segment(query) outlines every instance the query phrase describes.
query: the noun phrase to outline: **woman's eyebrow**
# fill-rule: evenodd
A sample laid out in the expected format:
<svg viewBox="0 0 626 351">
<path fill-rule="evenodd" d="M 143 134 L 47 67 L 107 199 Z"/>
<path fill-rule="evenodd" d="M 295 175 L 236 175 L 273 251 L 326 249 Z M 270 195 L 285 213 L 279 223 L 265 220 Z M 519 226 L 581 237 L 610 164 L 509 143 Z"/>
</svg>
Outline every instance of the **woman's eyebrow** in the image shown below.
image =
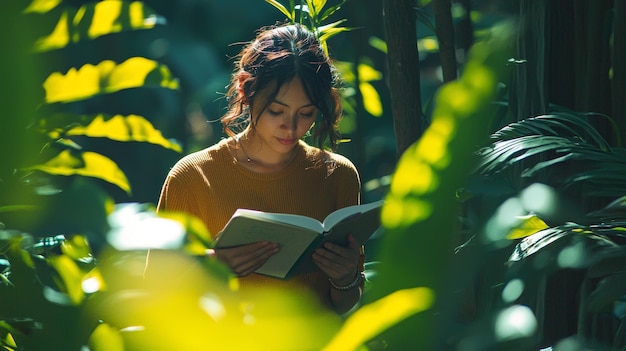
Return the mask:
<svg viewBox="0 0 626 351">
<path fill-rule="evenodd" d="M 287 107 L 290 107 L 289 104 L 286 103 L 276 99 L 271 102 Z M 309 103 L 299 107 L 301 108 L 310 107 L 315 105 L 313 103 Z"/>
</svg>

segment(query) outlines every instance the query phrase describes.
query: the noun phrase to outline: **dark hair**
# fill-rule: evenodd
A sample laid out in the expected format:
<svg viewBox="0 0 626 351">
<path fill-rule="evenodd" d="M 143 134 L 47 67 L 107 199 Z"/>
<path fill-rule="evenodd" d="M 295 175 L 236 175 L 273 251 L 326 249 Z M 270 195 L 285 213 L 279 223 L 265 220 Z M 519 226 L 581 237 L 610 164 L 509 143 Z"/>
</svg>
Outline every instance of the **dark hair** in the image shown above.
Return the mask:
<svg viewBox="0 0 626 351">
<path fill-rule="evenodd" d="M 254 40 L 246 45 L 238 55 L 227 93 L 228 103 L 228 112 L 221 118 L 225 132 L 231 137 L 251 122 L 253 126 L 261 114 L 275 98 L 282 85 L 297 77 L 301 79 L 306 95 L 319 110 L 312 132 L 313 141 L 322 149 L 327 139 L 331 150 L 336 150 L 338 136 L 337 125 L 342 112 L 340 98 L 337 88 L 338 78 L 336 71 L 315 35 L 305 27 L 299 24 L 273 26 L 261 28 Z M 256 116 L 250 116 L 251 107 L 259 93 L 267 88 L 271 89 L 267 97 Z"/>
</svg>

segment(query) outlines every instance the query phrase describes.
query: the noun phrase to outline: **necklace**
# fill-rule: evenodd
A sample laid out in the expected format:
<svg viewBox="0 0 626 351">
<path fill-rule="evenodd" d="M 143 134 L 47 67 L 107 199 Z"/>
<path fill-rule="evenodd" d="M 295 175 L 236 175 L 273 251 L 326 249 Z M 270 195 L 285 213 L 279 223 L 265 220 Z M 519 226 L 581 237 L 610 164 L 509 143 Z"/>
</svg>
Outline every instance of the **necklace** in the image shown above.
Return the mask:
<svg viewBox="0 0 626 351">
<path fill-rule="evenodd" d="M 240 137 L 237 137 L 236 142 L 237 140 L 237 143 L 241 149 L 246 158 L 247 162 L 251 162 L 251 158 L 248 155 L 243 146 L 243 144 L 240 139 Z"/>
</svg>

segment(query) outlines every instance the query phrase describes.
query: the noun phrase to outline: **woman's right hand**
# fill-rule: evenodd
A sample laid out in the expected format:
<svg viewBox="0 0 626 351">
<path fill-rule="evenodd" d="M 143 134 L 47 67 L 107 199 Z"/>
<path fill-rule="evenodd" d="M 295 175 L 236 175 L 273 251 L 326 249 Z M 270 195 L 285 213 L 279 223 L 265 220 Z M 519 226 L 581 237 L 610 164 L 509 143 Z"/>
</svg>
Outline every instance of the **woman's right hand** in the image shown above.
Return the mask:
<svg viewBox="0 0 626 351">
<path fill-rule="evenodd" d="M 240 277 L 247 276 L 263 265 L 270 257 L 279 251 L 278 245 L 276 243 L 268 242 L 257 242 L 249 244 L 230 248 L 211 249 L 207 250 L 207 255 L 215 257 L 230 267 L 233 273 Z"/>
</svg>

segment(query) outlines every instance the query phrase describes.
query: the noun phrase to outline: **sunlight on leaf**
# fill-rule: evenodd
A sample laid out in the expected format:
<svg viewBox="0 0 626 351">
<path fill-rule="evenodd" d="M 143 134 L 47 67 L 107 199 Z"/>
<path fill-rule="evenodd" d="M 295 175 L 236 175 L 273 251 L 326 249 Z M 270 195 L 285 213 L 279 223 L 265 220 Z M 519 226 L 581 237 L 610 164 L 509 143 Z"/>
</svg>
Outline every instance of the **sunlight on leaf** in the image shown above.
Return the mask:
<svg viewBox="0 0 626 351">
<path fill-rule="evenodd" d="M 381 72 L 373 68 L 371 65 L 362 63 L 357 66 L 359 67 L 358 68 L 359 80 L 362 82 L 376 81 L 380 80 L 384 77 L 383 76 Z"/>
<path fill-rule="evenodd" d="M 112 0 L 83 4 L 77 11 L 68 7 L 61 15 L 55 28 L 49 36 L 40 39 L 34 44 L 35 51 L 42 52 L 66 47 L 70 42 L 77 43 L 86 39 L 92 39 L 115 33 L 132 30 L 152 29 L 158 21 L 154 21 L 155 13 L 142 2 L 137 1 L 133 2 Z M 38 7 L 44 9 L 43 3 Z"/>
<path fill-rule="evenodd" d="M 321 13 L 322 8 L 323 9 L 327 2 L 327 0 L 312 0 L 312 4 L 316 11 L 316 13 Z"/>
<path fill-rule="evenodd" d="M 420 195 L 430 192 L 436 189 L 438 185 L 438 179 L 436 174 L 428 164 L 422 162 L 418 159 L 414 158 L 407 158 L 399 165 L 393 176 L 393 181 L 391 184 L 391 192 L 400 196 L 408 195 L 412 193 Z"/>
<path fill-rule="evenodd" d="M 294 347 L 307 350 L 320 350 L 332 337 L 340 327 L 341 320 L 338 315 L 320 307 L 309 291 L 305 290 L 277 288 L 250 289 L 244 294 L 231 290 L 227 281 L 219 279 L 213 274 L 213 267 L 218 263 L 208 260 L 204 261 L 179 252 L 167 250 L 151 250 L 149 260 L 142 252 L 111 252 L 110 257 L 106 252 L 101 259 L 104 277 L 110 285 L 109 289 L 101 295 L 101 303 L 94 305 L 91 314 L 121 328 L 124 332 L 125 339 L 132 339 L 136 350 L 157 350 L 161 349 L 186 350 L 293 350 Z M 220 337 L 214 338 L 198 338 L 208 330 Z"/>
<path fill-rule="evenodd" d="M 544 221 L 535 215 L 530 215 L 522 217 L 517 217 L 522 221 L 519 225 L 511 229 L 506 236 L 507 239 L 512 240 L 523 238 L 536 233 L 540 231 L 549 227 Z"/>
<path fill-rule="evenodd" d="M 146 19 L 153 14 L 151 10 L 148 10 L 142 2 L 113 1 L 112 0 L 101 2 L 96 4 L 94 17 L 88 32 L 88 37 L 92 39 L 108 34 L 120 32 L 126 29 L 149 29 L 154 27 L 154 21 L 147 21 Z M 126 24 L 130 24 L 129 28 L 125 28 Z"/>
<path fill-rule="evenodd" d="M 89 350 L 94 351 L 125 351 L 124 341 L 119 330 L 105 323 L 100 323 L 95 329 L 89 338 L 88 342 Z"/>
<path fill-rule="evenodd" d="M 275 0 L 265 0 L 265 1 L 273 6 L 286 16 L 290 21 L 291 23 L 295 23 L 295 19 L 290 11 L 283 5 L 277 1 Z"/>
<path fill-rule="evenodd" d="M 325 26 L 319 27 L 318 30 L 319 35 L 318 38 L 324 45 L 328 39 L 338 34 L 344 32 L 352 30 L 346 27 L 335 27 L 339 24 L 345 22 L 345 20 L 340 20 Z"/>
<path fill-rule="evenodd" d="M 367 341 L 406 318 L 415 314 L 429 309 L 433 304 L 435 297 L 432 290 L 424 287 L 419 287 L 415 288 L 398 290 L 370 304 L 363 306 L 353 313 L 346 321 L 341 329 L 323 351 L 340 351 L 355 350 Z"/>
<path fill-rule="evenodd" d="M 382 39 L 378 37 L 373 36 L 369 38 L 368 42 L 370 46 L 380 51 L 385 54 L 387 54 L 387 43 Z"/>
<path fill-rule="evenodd" d="M 161 146 L 179 152 L 183 151 L 181 146 L 164 138 L 159 130 L 155 129 L 151 123 L 142 116 L 134 115 L 123 116 L 117 115 L 110 117 L 106 117 L 103 115 L 97 115 L 88 126 L 76 126 L 67 131 L 66 135 L 71 136 L 82 135 L 92 137 L 104 137 L 112 140 L 128 142 L 126 141 L 146 142 Z"/>
<path fill-rule="evenodd" d="M 96 66 L 89 64 L 85 65 L 79 70 L 72 68 L 64 75 L 57 72 L 51 74 L 44 82 L 44 88 L 46 92 L 46 102 L 51 103 L 64 101 L 68 102 L 93 96 L 101 92 L 100 81 L 100 71 L 110 70 L 112 65 L 114 65 L 113 61 L 105 61 Z"/>
<path fill-rule="evenodd" d="M 16 341 L 13 335 L 14 334 L 21 336 L 23 336 L 23 334 L 8 323 L 4 321 L 0 320 L 0 348 L 1 346 L 3 351 L 14 351 L 18 350 Z M 5 337 L 1 337 L 3 335 Z"/>
<path fill-rule="evenodd" d="M 378 117 L 382 116 L 383 112 L 383 108 L 381 100 L 379 95 L 375 87 L 370 84 L 366 82 L 362 82 L 359 86 L 363 99 L 364 107 L 367 112 L 373 116 Z"/>
<path fill-rule="evenodd" d="M 388 198 L 382 208 L 381 221 L 385 228 L 392 229 L 392 228 L 405 227 L 428 218 L 432 212 L 432 208 L 431 204 L 422 200 L 413 198 L 407 198 L 400 200 L 393 198 Z"/>
<path fill-rule="evenodd" d="M 439 49 L 439 43 L 436 37 L 425 37 L 427 38 L 418 39 L 418 48 L 419 52 L 432 52 L 430 53 L 437 52 Z"/>
<path fill-rule="evenodd" d="M 171 74 L 168 68 L 155 61 L 140 57 L 132 57 L 118 65 L 109 60 L 102 61 L 97 65 L 86 64 L 79 69 L 72 68 L 65 74 L 57 72 L 51 74 L 44 82 L 44 88 L 46 92 L 46 102 L 50 103 L 59 102 L 69 102 L 88 98 L 99 94 L 112 93 L 120 90 L 145 86 L 158 86 L 169 89 L 178 89 L 178 82 Z M 155 76 L 148 80 L 151 75 Z"/>
<path fill-rule="evenodd" d="M 91 249 L 89 245 L 86 237 L 82 235 L 72 235 L 61 243 L 61 248 L 63 253 L 73 259 L 78 260 L 87 257 L 91 256 Z"/>
<path fill-rule="evenodd" d="M 84 276 L 82 281 L 81 286 L 83 290 L 86 294 L 91 294 L 96 292 L 106 290 L 106 284 L 99 269 L 94 268 Z"/>
<path fill-rule="evenodd" d="M 431 122 L 431 126 L 427 129 L 417 144 L 415 151 L 416 157 L 423 160 L 427 163 L 431 165 L 436 169 L 440 170 L 448 167 L 450 160 L 450 156 L 448 152 L 448 145 L 450 141 L 456 133 L 456 125 L 454 119 L 450 116 L 445 114 L 441 114 Z"/>
<path fill-rule="evenodd" d="M 82 280 L 84 275 L 82 271 L 72 259 L 65 255 L 61 255 L 47 258 L 48 263 L 57 271 L 61 278 L 62 282 L 61 286 L 62 286 L 65 293 L 69 296 L 70 300 L 74 305 L 78 305 L 83 300 L 84 294 L 82 287 Z"/>
<path fill-rule="evenodd" d="M 63 1 L 61 0 L 33 0 L 29 6 L 23 11 L 26 13 L 46 13 L 55 8 Z"/>
<path fill-rule="evenodd" d="M 68 12 L 64 12 L 60 17 L 58 22 L 52 33 L 48 36 L 38 40 L 34 43 L 34 50 L 40 52 L 56 48 L 66 47 L 70 43 L 69 25 L 70 21 Z"/>
<path fill-rule="evenodd" d="M 179 88 L 178 81 L 174 78 L 169 70 L 166 66 L 161 64 L 156 61 L 141 57 L 133 57 L 118 65 L 110 73 L 108 77 L 108 82 L 104 89 L 107 92 L 113 92 L 125 89 L 132 88 L 144 85 L 156 85 L 161 87 L 175 90 Z M 149 79 L 151 74 L 157 75 L 153 79 Z"/>
<path fill-rule="evenodd" d="M 78 175 L 101 179 L 117 186 L 126 192 L 130 193 L 130 185 L 125 175 L 119 168 L 115 162 L 103 155 L 93 152 L 83 152 L 73 153 L 69 150 L 64 150 L 55 157 L 44 164 L 32 166 L 25 169 L 26 171 L 36 170 L 55 175 L 66 176 Z"/>
</svg>

